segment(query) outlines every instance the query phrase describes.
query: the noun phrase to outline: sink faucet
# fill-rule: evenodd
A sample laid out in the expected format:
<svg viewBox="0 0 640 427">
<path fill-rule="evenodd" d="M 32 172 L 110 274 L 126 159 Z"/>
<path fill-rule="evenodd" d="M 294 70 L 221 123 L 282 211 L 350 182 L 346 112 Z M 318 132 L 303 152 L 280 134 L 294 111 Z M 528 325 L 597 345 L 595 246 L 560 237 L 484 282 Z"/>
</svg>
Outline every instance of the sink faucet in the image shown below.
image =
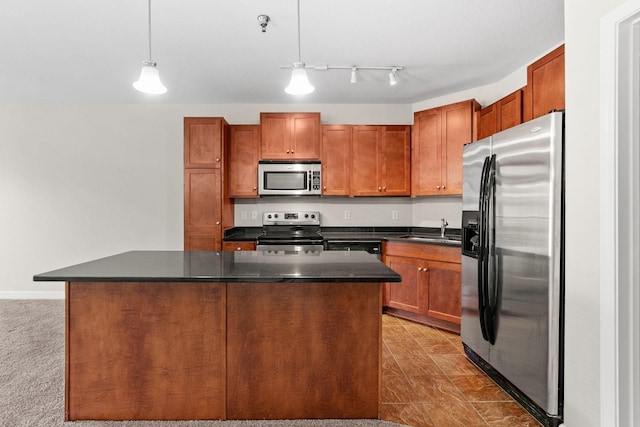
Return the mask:
<svg viewBox="0 0 640 427">
<path fill-rule="evenodd" d="M 448 222 L 443 218 L 442 217 L 441 222 L 440 237 L 443 238 L 445 237 L 446 227 L 448 224 Z"/>
</svg>

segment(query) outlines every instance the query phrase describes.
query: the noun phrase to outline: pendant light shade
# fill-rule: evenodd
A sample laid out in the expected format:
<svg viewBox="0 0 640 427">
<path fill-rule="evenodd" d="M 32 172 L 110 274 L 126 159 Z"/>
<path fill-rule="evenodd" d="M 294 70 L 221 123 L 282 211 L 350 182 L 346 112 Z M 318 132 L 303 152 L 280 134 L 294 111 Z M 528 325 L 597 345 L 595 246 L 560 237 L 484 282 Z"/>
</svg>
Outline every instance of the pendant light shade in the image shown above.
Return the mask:
<svg viewBox="0 0 640 427">
<path fill-rule="evenodd" d="M 167 92 L 167 88 L 162 83 L 159 77 L 159 73 L 156 67 L 156 63 L 145 60 L 138 80 L 133 83 L 133 87 L 138 91 L 149 94 L 163 94 Z"/>
<path fill-rule="evenodd" d="M 152 61 L 151 38 L 151 0 L 148 0 L 148 30 L 149 52 L 149 59 L 143 61 L 143 66 L 138 80 L 133 83 L 133 87 L 138 91 L 149 94 L 163 94 L 167 92 L 167 88 L 162 84 L 160 80 L 156 62 Z"/>
<path fill-rule="evenodd" d="M 300 47 L 300 0 L 297 0 L 297 31 L 298 53 L 298 61 L 293 63 L 293 68 L 289 85 L 285 89 L 285 93 L 293 95 L 304 95 L 313 92 L 315 89 L 309 81 L 305 65 L 301 60 Z"/>
<path fill-rule="evenodd" d="M 293 64 L 293 68 L 289 85 L 285 88 L 285 92 L 292 95 L 303 95 L 308 94 L 314 91 L 316 89 L 309 83 L 307 72 L 305 68 L 305 64 L 301 62 L 296 62 Z"/>
</svg>

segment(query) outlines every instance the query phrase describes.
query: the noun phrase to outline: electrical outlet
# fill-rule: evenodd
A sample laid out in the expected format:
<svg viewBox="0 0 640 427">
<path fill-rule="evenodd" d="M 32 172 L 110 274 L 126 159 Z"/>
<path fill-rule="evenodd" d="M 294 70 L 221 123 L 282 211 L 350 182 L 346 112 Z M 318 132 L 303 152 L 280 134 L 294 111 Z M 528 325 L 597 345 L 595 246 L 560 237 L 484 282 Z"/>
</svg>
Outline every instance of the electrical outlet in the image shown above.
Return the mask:
<svg viewBox="0 0 640 427">
<path fill-rule="evenodd" d="M 247 218 L 247 212 L 243 210 L 243 211 L 240 212 L 240 219 L 242 220 L 246 220 Z"/>
<path fill-rule="evenodd" d="M 349 220 L 351 219 L 351 215 L 350 210 L 344 210 L 344 219 Z"/>
<path fill-rule="evenodd" d="M 391 216 L 392 220 L 397 220 L 399 216 L 398 215 L 398 210 L 392 210 L 391 212 Z"/>
<path fill-rule="evenodd" d="M 258 212 L 256 211 L 251 211 L 251 219 L 254 220 L 258 219 Z"/>
</svg>

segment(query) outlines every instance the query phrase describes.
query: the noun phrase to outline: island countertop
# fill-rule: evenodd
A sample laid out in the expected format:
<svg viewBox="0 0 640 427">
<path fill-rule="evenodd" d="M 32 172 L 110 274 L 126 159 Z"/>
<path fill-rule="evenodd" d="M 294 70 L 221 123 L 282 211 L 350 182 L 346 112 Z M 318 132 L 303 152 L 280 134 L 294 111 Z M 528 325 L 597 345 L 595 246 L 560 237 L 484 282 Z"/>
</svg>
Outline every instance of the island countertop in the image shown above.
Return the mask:
<svg viewBox="0 0 640 427">
<path fill-rule="evenodd" d="M 99 282 L 281 282 L 401 282 L 401 276 L 381 262 L 375 255 L 357 251 L 286 252 L 255 251 L 131 251 L 35 275 L 34 281 Z"/>
</svg>

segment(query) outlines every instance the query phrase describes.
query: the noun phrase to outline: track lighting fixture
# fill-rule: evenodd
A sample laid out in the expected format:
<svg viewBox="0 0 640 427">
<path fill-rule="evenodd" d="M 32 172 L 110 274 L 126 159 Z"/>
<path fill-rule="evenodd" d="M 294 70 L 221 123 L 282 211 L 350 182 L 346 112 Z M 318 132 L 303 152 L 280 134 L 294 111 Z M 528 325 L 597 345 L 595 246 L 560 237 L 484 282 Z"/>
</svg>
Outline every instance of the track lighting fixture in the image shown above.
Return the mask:
<svg viewBox="0 0 640 427">
<path fill-rule="evenodd" d="M 298 37 L 298 61 L 293 63 L 293 68 L 289 85 L 285 89 L 286 93 L 294 95 L 303 95 L 311 93 L 315 90 L 314 86 L 309 81 L 305 67 L 305 63 L 301 61 L 300 36 L 300 0 L 297 0 L 297 9 L 298 31 L 297 35 Z"/>
<path fill-rule="evenodd" d="M 270 21 L 270 17 L 267 15 L 259 15 L 257 18 L 258 21 L 261 27 L 263 33 L 266 32 L 267 26 Z"/>
<path fill-rule="evenodd" d="M 350 82 L 353 83 L 357 83 L 357 77 L 356 73 L 357 69 L 356 67 L 352 67 L 351 76 Z"/>
<path fill-rule="evenodd" d="M 149 55 L 149 59 L 143 61 L 143 66 L 138 80 L 133 83 L 133 87 L 138 91 L 149 94 L 163 94 L 167 92 L 167 88 L 162 84 L 160 80 L 156 62 L 152 61 L 151 48 L 151 0 L 148 0 L 148 23 Z"/>
<path fill-rule="evenodd" d="M 397 68 L 393 68 L 391 72 L 389 74 L 389 84 L 392 86 L 397 84 L 397 80 L 396 76 Z"/>
</svg>

